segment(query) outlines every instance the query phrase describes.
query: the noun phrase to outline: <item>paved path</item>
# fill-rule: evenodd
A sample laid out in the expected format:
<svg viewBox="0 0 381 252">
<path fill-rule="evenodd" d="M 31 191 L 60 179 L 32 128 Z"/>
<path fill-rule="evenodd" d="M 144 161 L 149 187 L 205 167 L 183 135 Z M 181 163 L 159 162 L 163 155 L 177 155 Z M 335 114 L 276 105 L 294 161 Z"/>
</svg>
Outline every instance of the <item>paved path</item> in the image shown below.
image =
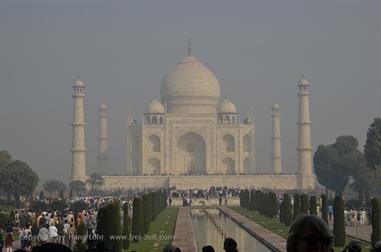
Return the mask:
<svg viewBox="0 0 381 252">
<path fill-rule="evenodd" d="M 358 238 L 358 239 L 363 240 L 369 242 L 371 241 L 371 236 L 372 230 L 371 225 L 365 225 L 359 224 L 356 226 L 347 226 L 345 227 L 346 233 L 347 235 Z M 329 222 L 331 230 L 333 229 L 333 221 Z"/>
<path fill-rule="evenodd" d="M 197 251 L 193 228 L 192 221 L 190 213 L 190 207 L 180 207 L 178 213 L 173 242 L 172 240 L 172 245 L 176 246 L 180 248 L 182 252 L 193 252 Z"/>
<path fill-rule="evenodd" d="M 258 240 L 266 246 L 270 248 L 274 251 L 285 252 L 286 250 L 286 240 L 261 226 L 253 221 L 245 217 L 231 209 L 224 206 L 222 206 L 217 208 L 226 215 L 228 216 L 241 227 L 247 231 L 248 233 L 252 235 Z"/>
</svg>

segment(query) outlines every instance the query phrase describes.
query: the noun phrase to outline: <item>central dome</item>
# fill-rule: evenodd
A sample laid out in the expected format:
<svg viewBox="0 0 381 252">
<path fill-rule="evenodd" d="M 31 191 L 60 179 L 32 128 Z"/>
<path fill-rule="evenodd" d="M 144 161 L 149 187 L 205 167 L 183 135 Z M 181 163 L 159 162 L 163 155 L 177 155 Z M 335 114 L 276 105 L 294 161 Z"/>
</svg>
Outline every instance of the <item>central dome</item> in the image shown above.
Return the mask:
<svg viewBox="0 0 381 252">
<path fill-rule="evenodd" d="M 165 77 L 162 82 L 160 90 L 161 98 L 162 102 L 167 103 L 168 107 L 168 112 L 215 112 L 218 106 L 218 102 L 220 95 L 220 85 L 218 80 L 212 71 L 208 69 L 205 65 L 192 55 L 187 55 L 184 59 L 173 68 Z"/>
</svg>

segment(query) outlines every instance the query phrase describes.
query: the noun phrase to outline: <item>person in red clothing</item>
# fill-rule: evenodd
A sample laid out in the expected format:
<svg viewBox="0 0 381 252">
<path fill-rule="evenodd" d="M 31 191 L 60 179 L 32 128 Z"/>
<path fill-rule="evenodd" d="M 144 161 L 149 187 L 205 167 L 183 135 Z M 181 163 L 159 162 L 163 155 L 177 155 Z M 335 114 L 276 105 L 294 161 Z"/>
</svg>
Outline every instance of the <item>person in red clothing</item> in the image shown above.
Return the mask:
<svg viewBox="0 0 381 252">
<path fill-rule="evenodd" d="M 12 252 L 13 250 L 13 236 L 12 232 L 9 232 L 6 236 L 5 240 L 5 244 L 6 252 Z"/>
</svg>

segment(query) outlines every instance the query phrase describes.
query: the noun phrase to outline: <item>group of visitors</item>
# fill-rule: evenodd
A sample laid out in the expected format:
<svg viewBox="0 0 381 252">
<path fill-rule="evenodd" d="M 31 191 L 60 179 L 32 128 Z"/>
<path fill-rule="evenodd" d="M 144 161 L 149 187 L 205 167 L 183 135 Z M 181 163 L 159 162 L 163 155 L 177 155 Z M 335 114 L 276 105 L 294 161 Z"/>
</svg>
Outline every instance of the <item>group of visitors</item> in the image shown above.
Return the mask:
<svg viewBox="0 0 381 252">
<path fill-rule="evenodd" d="M 344 212 L 345 220 L 345 224 L 349 226 L 355 226 L 359 223 L 363 225 L 365 224 L 369 224 L 370 215 L 370 211 L 367 209 L 363 208 L 358 210 L 354 208 L 350 208 L 352 209 L 345 209 Z"/>
</svg>

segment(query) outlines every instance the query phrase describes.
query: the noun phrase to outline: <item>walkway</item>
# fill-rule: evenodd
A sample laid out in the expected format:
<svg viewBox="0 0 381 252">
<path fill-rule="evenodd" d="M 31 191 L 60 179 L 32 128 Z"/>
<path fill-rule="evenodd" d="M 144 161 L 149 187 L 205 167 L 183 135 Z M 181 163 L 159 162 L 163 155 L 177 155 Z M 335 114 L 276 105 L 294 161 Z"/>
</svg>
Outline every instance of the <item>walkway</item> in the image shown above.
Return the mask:
<svg viewBox="0 0 381 252">
<path fill-rule="evenodd" d="M 197 251 L 193 228 L 192 221 L 190 213 L 190 207 L 180 207 L 178 213 L 173 241 L 172 240 L 172 245 L 176 246 L 180 248 L 182 252 L 192 252 Z"/>
<path fill-rule="evenodd" d="M 371 236 L 372 230 L 371 225 L 367 225 L 357 224 L 357 226 L 346 226 L 345 229 L 347 235 L 357 238 L 364 241 L 370 242 L 371 240 Z M 331 230 L 333 229 L 333 221 L 330 221 L 329 225 Z"/>
<path fill-rule="evenodd" d="M 261 226 L 253 221 L 245 217 L 231 209 L 222 205 L 221 207 L 218 207 L 219 210 L 229 217 L 241 227 L 244 229 L 267 247 L 274 251 L 285 252 L 286 250 L 286 240 Z"/>
</svg>

